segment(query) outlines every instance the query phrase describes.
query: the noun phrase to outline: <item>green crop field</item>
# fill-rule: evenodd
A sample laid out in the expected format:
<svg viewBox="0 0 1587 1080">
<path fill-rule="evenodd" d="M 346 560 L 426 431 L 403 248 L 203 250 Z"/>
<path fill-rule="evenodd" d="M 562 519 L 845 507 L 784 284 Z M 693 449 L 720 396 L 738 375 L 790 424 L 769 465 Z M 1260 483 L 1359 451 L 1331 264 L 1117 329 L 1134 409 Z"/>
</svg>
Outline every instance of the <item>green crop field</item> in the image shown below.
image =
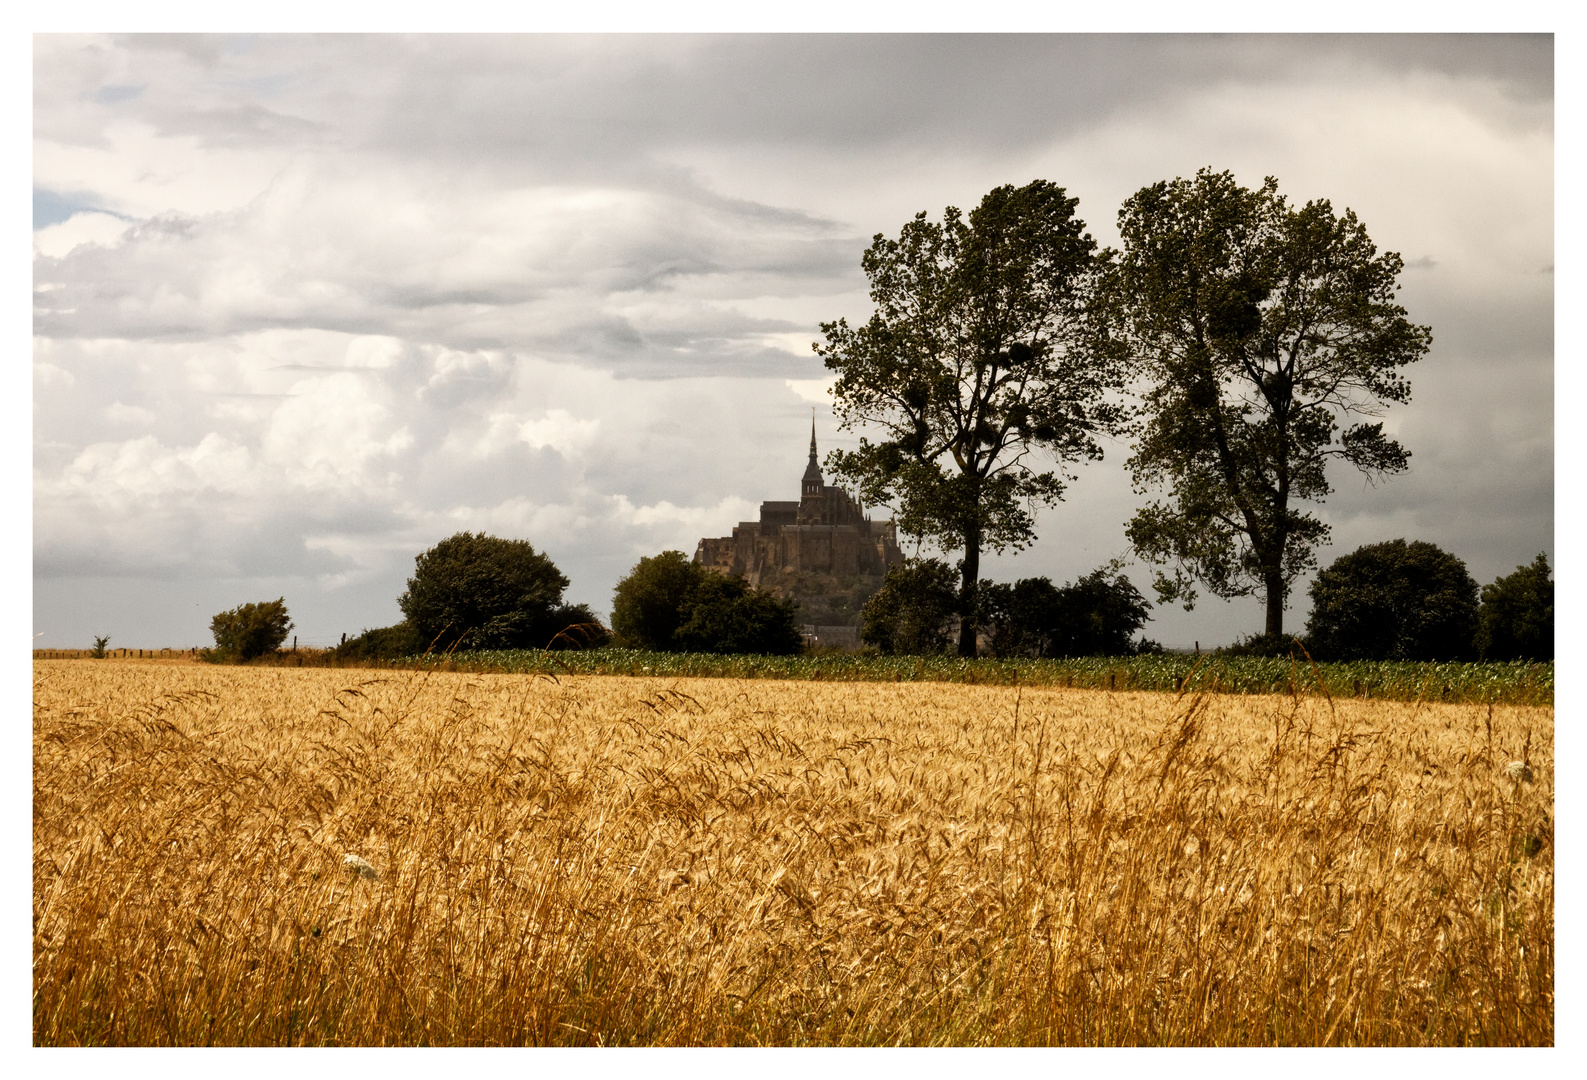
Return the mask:
<svg viewBox="0 0 1587 1080">
<path fill-rule="evenodd" d="M 1203 690 L 1226 693 L 1322 693 L 1336 697 L 1551 706 L 1554 698 L 1554 663 L 1396 662 L 1312 663 L 1303 659 L 1231 658 L 1177 654 L 1049 660 L 861 655 L 731 656 L 603 648 L 584 652 L 523 650 L 467 652 L 444 657 L 410 658 L 397 666 L 421 665 L 480 672 L 780 679 L 855 682 L 936 682 L 1156 691 Z"/>
</svg>

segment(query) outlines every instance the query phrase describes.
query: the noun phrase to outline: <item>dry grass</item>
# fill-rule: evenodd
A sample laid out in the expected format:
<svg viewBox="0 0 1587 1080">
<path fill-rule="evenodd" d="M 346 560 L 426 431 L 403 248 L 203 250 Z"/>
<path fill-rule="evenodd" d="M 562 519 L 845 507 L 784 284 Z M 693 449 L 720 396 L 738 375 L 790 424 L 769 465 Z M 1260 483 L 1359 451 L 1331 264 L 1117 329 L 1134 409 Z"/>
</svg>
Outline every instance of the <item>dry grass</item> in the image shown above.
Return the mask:
<svg viewBox="0 0 1587 1080">
<path fill-rule="evenodd" d="M 394 674 L 55 661 L 34 668 L 34 1041 L 41 1044 L 1548 1044 L 1553 1043 L 1553 709 L 902 684 Z"/>
</svg>

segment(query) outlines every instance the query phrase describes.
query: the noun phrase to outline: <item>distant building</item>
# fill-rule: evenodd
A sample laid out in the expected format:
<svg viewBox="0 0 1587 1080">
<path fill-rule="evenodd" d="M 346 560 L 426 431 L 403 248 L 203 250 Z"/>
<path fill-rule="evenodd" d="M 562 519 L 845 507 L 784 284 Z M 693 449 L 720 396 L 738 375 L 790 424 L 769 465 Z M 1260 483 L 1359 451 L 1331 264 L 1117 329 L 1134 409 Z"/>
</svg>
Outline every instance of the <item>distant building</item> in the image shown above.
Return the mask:
<svg viewBox="0 0 1587 1080">
<path fill-rule="evenodd" d="M 700 539 L 693 562 L 719 574 L 741 576 L 753 586 L 799 602 L 806 633 L 827 644 L 857 647 L 860 608 L 880 584 L 888 568 L 902 560 L 893 521 L 872 521 L 844 488 L 826 485 L 818 464 L 815 432 L 813 423 L 808 464 L 801 481 L 801 498 L 797 501 L 766 501 L 761 504 L 759 521 L 740 522 L 728 537 Z"/>
</svg>

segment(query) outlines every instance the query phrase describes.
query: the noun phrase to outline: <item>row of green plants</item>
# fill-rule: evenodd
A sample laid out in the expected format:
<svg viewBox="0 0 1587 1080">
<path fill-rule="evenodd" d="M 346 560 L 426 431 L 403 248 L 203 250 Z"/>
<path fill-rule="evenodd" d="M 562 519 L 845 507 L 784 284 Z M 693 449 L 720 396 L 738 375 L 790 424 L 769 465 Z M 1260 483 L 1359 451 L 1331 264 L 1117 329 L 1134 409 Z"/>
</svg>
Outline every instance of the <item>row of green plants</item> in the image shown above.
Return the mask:
<svg viewBox="0 0 1587 1080">
<path fill-rule="evenodd" d="M 944 682 L 1174 692 L 1186 690 L 1249 694 L 1290 693 L 1393 700 L 1538 705 L 1552 705 L 1554 694 L 1553 662 L 1449 662 L 1371 661 L 1313 663 L 1298 652 L 1295 658 L 1170 654 L 1055 659 L 963 658 L 949 654 L 912 656 L 865 653 L 813 655 L 743 655 L 653 651 L 609 646 L 585 651 L 480 650 L 410 656 L 393 662 L 401 666 L 515 674 L 747 678 L 850 682 Z"/>
</svg>

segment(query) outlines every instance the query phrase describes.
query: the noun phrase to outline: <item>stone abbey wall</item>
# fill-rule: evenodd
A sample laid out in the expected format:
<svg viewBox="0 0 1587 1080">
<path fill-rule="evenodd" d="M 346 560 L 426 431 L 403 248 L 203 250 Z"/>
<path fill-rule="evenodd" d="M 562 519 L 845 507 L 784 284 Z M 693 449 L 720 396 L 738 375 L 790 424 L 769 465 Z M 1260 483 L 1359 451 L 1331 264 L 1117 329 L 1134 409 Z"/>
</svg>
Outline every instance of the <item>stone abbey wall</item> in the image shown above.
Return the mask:
<svg viewBox="0 0 1587 1080">
<path fill-rule="evenodd" d="M 893 521 L 871 521 L 844 488 L 826 485 L 817 464 L 815 435 L 812 427 L 809 462 L 801 483 L 800 501 L 766 501 L 761 504 L 760 521 L 739 522 L 730 536 L 700 539 L 693 561 L 714 572 L 741 576 L 754 586 L 800 602 L 803 622 L 814 625 L 833 622 L 850 626 L 857 625 L 859 607 L 878 586 L 889 567 L 902 560 Z"/>
</svg>

